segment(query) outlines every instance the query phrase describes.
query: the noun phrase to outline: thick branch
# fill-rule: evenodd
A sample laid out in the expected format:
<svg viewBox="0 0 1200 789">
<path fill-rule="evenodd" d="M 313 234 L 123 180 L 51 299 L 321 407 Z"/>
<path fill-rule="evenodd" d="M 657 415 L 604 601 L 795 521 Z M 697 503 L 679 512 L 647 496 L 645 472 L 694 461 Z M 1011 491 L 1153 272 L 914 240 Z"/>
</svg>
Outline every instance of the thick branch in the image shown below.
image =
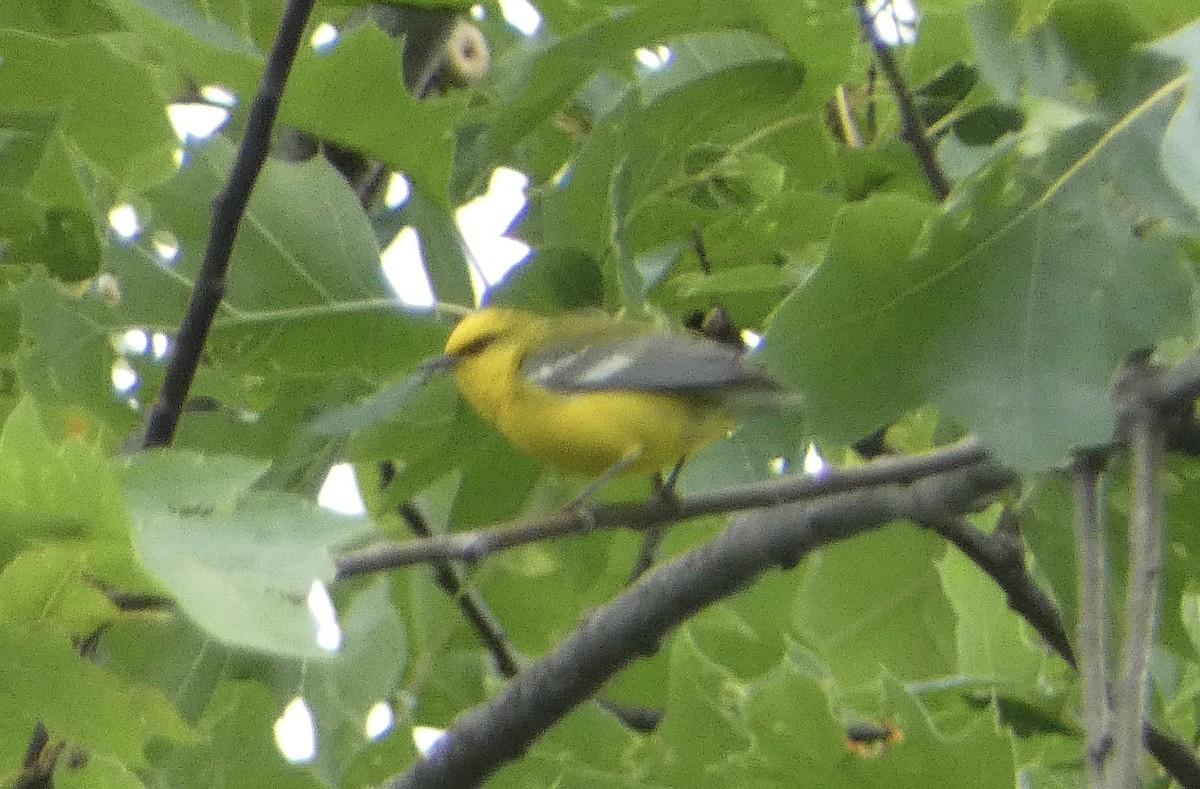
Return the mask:
<svg viewBox="0 0 1200 789">
<path fill-rule="evenodd" d="M 272 130 L 289 73 L 315 0 L 289 0 L 249 111 L 246 129 L 225 187 L 214 201 L 213 218 L 201 267 L 193 287 L 187 310 L 175 339 L 174 348 L 157 401 L 151 410 L 142 448 L 166 446 L 171 443 L 216 312 L 224 295 L 228 266 L 240 222 L 247 206 L 254 183 L 268 155 Z"/>
<path fill-rule="evenodd" d="M 840 492 L 899 482 L 910 482 L 951 469 L 979 463 L 987 457 L 985 452 L 975 441 L 967 441 L 919 455 L 883 458 L 862 466 L 834 470 L 820 477 L 794 476 L 674 499 L 668 496 L 656 496 L 640 503 L 599 505 L 557 512 L 536 520 L 502 525 L 481 530 L 399 543 L 384 543 L 342 556 L 337 560 L 338 578 L 418 563 L 448 560 L 477 561 L 501 550 L 543 540 L 563 537 L 605 528 L 625 528 L 644 529 L 710 514 L 764 507 L 811 499 Z"/>
<path fill-rule="evenodd" d="M 460 716 L 439 748 L 386 785 L 392 789 L 410 787 L 475 786 L 505 763 L 521 756 L 542 732 L 599 689 L 613 675 L 638 657 L 652 655 L 670 631 L 705 607 L 739 591 L 772 567 L 790 568 L 817 547 L 877 528 L 895 519 L 921 520 L 935 511 L 961 512 L 1013 481 L 1010 472 L 984 461 L 908 484 L 891 484 L 825 497 L 818 501 L 777 506 L 735 518 L 728 529 L 711 541 L 648 573 L 641 582 L 590 616 L 555 651 L 528 668 L 497 696 Z"/>
</svg>

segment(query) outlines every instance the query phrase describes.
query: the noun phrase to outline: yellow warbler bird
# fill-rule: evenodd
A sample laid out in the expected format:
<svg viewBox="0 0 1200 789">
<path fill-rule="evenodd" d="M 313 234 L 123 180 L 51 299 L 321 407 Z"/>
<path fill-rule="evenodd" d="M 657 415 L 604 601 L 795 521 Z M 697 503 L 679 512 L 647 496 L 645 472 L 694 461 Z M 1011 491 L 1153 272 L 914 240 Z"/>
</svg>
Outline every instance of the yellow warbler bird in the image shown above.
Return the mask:
<svg viewBox="0 0 1200 789">
<path fill-rule="evenodd" d="M 777 391 L 776 383 L 734 348 L 690 335 L 670 333 L 639 322 L 591 314 L 546 317 L 514 309 L 494 307 L 467 314 L 455 328 L 435 366 L 449 367 L 463 396 L 483 418 L 493 423 L 512 444 L 533 458 L 561 469 L 592 477 L 648 473 L 668 468 L 709 442 L 727 433 L 736 423 L 731 403 L 741 395 Z"/>
</svg>

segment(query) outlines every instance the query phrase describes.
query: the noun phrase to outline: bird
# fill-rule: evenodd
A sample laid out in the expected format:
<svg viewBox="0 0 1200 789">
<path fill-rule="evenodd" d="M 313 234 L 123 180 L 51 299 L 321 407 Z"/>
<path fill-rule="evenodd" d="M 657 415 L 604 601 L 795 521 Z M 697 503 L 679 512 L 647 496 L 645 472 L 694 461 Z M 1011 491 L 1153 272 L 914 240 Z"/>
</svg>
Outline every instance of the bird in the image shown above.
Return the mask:
<svg viewBox="0 0 1200 789">
<path fill-rule="evenodd" d="M 601 480 L 677 469 L 684 458 L 731 431 L 738 422 L 739 400 L 752 404 L 779 393 L 778 384 L 739 349 L 695 335 L 669 331 L 645 322 L 594 312 L 549 316 L 507 307 L 489 306 L 465 315 L 451 332 L 442 354 L 430 367 L 449 369 L 463 398 L 521 452 L 542 463 L 570 473 Z"/>
</svg>

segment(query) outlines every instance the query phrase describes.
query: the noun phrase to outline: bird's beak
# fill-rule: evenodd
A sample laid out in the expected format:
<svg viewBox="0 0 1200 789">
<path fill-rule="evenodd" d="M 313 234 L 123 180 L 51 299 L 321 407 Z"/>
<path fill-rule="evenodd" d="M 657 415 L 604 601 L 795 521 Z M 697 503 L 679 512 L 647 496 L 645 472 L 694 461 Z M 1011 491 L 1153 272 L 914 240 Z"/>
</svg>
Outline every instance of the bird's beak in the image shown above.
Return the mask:
<svg viewBox="0 0 1200 789">
<path fill-rule="evenodd" d="M 421 363 L 418 370 L 427 374 L 431 374 L 451 369 L 460 361 L 460 357 L 452 354 L 444 354 L 431 358 Z"/>
</svg>

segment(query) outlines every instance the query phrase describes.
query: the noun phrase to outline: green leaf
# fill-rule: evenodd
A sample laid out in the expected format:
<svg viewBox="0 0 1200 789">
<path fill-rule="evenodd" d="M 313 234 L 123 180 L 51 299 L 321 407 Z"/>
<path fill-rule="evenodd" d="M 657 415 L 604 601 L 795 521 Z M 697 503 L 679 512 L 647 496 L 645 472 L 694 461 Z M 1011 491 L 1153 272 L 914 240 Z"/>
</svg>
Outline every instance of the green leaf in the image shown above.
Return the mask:
<svg viewBox="0 0 1200 789">
<path fill-rule="evenodd" d="M 801 579 L 797 573 L 775 573 L 766 575 L 751 587 L 701 612 L 687 627 L 696 646 L 708 657 L 736 676 L 748 680 L 760 675 L 775 667 L 787 652 L 788 626 L 780 626 L 779 611 L 792 607 L 798 595 Z"/>
<path fill-rule="evenodd" d="M 23 187 L 34 175 L 48 146 L 50 136 L 62 118 L 59 109 L 37 109 L 28 111 L 8 110 L 0 111 L 0 185 L 7 187 Z"/>
<path fill-rule="evenodd" d="M 753 16 L 739 4 L 704 2 L 699 5 L 669 0 L 631 7 L 603 14 L 603 18 L 560 39 L 533 40 L 524 50 L 512 53 L 496 70 L 503 75 L 497 79 L 500 95 L 497 109 L 483 137 L 478 143 L 487 153 L 477 157 L 477 173 L 472 180 L 479 180 L 491 172 L 490 162 L 496 161 L 545 123 L 597 72 L 610 69 L 628 75 L 633 62 L 629 54 L 638 47 L 703 30 L 756 26 Z"/>
<path fill-rule="evenodd" d="M 120 761 L 101 754 L 89 754 L 82 765 L 68 770 L 58 770 L 55 775 L 55 786 L 65 789 L 141 789 L 145 786 L 134 771 Z"/>
<path fill-rule="evenodd" d="M 166 178 L 173 168 L 172 153 L 177 143 L 166 116 L 165 107 L 147 70 L 125 59 L 106 38 L 86 36 L 57 40 L 13 30 L 0 30 L 0 47 L 5 53 L 6 87 L 0 87 L 0 106 L 9 110 L 30 111 L 61 111 L 63 133 L 89 161 L 122 186 L 136 188 Z M 86 85 L 105 84 L 106 91 L 87 90 Z"/>
<path fill-rule="evenodd" d="M 789 661 L 785 660 L 767 674 L 749 684 L 746 702 L 747 720 L 754 736 L 754 745 L 749 752 L 750 774 L 759 780 L 787 783 L 802 775 L 815 786 L 843 786 L 852 767 L 845 750 L 845 731 L 832 714 L 829 700 L 816 679 L 803 674 Z"/>
<path fill-rule="evenodd" d="M 884 685 L 890 717 L 904 733 L 904 740 L 888 750 L 881 759 L 858 761 L 861 786 L 880 787 L 926 787 L 930 785 L 986 787 L 1007 789 L 1013 785 L 1016 768 L 1011 737 L 996 724 L 994 717 L 986 712 L 978 714 L 958 731 L 941 731 L 935 726 L 917 698 L 894 679 L 889 678 Z"/>
<path fill-rule="evenodd" d="M 246 7 L 239 3 L 233 3 L 231 19 L 225 20 L 214 14 L 211 3 L 202 10 L 186 0 L 113 0 L 108 4 L 122 18 L 126 25 L 158 50 L 160 57 L 180 71 L 180 78 L 186 77 L 199 85 L 218 84 L 245 98 L 251 95 L 263 65 L 264 53 L 278 23 L 278 2 L 251 3 Z M 258 40 L 251 30 L 234 31 L 234 17 L 239 25 L 254 24 L 258 14 L 270 13 L 266 40 Z"/>
<path fill-rule="evenodd" d="M 376 298 L 305 308 L 283 308 L 251 312 L 222 320 L 214 328 L 211 341 L 212 351 L 234 369 L 256 370 L 267 364 L 275 364 L 296 375 L 326 375 L 350 371 L 384 375 L 411 368 L 440 349 L 445 337 L 445 328 L 429 314 L 404 309 L 394 298 Z"/>
<path fill-rule="evenodd" d="M 645 786 L 643 782 L 630 777 L 624 766 L 630 751 L 639 746 L 639 738 L 596 704 L 585 704 L 572 711 L 541 738 L 530 751 L 527 758 L 512 763 L 487 780 L 489 786 L 518 788 L 531 786 L 570 785 L 594 787 L 620 787 L 628 789 Z"/>
<path fill-rule="evenodd" d="M 1181 202 L 1166 178 L 1158 151 L 1184 85 L 1178 79 L 1162 84 L 1120 112 L 1061 132 L 1032 158 L 1006 156 L 958 189 L 958 204 L 932 227 L 926 250 L 918 257 L 920 292 L 905 293 L 909 314 L 939 320 L 941 330 L 927 357 L 923 378 L 933 399 L 986 440 L 1002 459 L 1024 469 L 1038 469 L 1061 463 L 1069 449 L 1101 443 L 1110 438 L 1114 419 L 1108 390 L 1117 364 L 1133 349 L 1151 345 L 1184 328 L 1192 288 L 1178 260 L 1179 234 L 1196 225 L 1193 209 Z"/>
<path fill-rule="evenodd" d="M 565 249 L 543 246 L 535 255 L 511 269 L 502 280 L 488 290 L 488 305 L 513 306 L 547 314 L 600 307 L 603 303 L 603 290 L 602 273 L 595 259 L 575 249 Z"/>
<path fill-rule="evenodd" d="M 175 41 L 199 44 L 233 53 L 252 55 L 258 54 L 254 46 L 213 13 L 212 7 L 202 10 L 184 0 L 115 0 L 111 5 L 132 24 L 144 27 L 144 32 L 149 32 L 148 26 L 153 22 L 161 32 L 170 29 L 175 36 Z M 234 2 L 233 8 L 240 11 L 239 4 Z"/>
<path fill-rule="evenodd" d="M 839 684 L 851 687 L 878 680 L 886 672 L 909 680 L 938 678 L 955 671 L 954 613 L 943 592 L 935 562 L 946 548 L 936 535 L 897 525 L 824 548 L 810 560 L 796 615 L 798 630 L 816 647 Z"/>
<path fill-rule="evenodd" d="M 12 624 L 28 627 L 39 625 L 53 631 L 81 638 L 87 636 L 117 616 L 117 609 L 104 593 L 87 579 L 84 573 L 91 561 L 87 551 L 79 547 L 59 544 L 19 554 L 0 571 L 0 618 Z"/>
<path fill-rule="evenodd" d="M 1051 18 L 1064 37 L 1073 54 L 1088 70 L 1101 90 L 1107 92 L 1120 76 L 1134 47 L 1149 38 L 1135 16 L 1116 2 L 1101 1 L 1061 0 L 1053 6 Z"/>
<path fill-rule="evenodd" d="M 404 171 L 416 191 L 444 211 L 450 211 L 448 187 L 455 142 L 449 129 L 465 108 L 465 97 L 461 94 L 418 101 L 407 92 L 401 79 L 398 44 L 375 26 L 363 25 L 338 41 L 329 51 L 318 53 L 306 48 L 299 54 L 280 112 L 284 120 L 322 138 L 332 140 L 388 164 L 391 169 Z"/>
<path fill-rule="evenodd" d="M 418 232 L 422 260 L 436 301 L 469 307 L 474 305 L 475 299 L 469 273 L 474 264 L 453 215 L 436 201 L 425 198 L 422 193 L 414 189 L 407 200 L 396 212 L 396 220 L 414 228 Z"/>
<path fill-rule="evenodd" d="M 145 765 L 144 749 L 152 739 L 186 741 L 194 737 L 164 696 L 145 686 L 123 681 L 76 655 L 69 639 L 21 629 L 0 621 L 0 693 L 6 700 L 8 724 L 16 723 L 28 733 L 40 719 L 57 736 L 67 738 L 85 748 L 113 755 L 132 766 Z"/>
<path fill-rule="evenodd" d="M 197 726 L 206 736 L 204 742 L 159 752 L 152 766 L 155 785 L 176 787 L 199 786 L 269 786 L 281 789 L 318 789 L 327 786 L 308 771 L 287 763 L 280 754 L 273 733 L 274 724 L 282 712 L 282 706 L 263 685 L 252 681 L 228 679 L 219 685 L 212 695 Z"/>
<path fill-rule="evenodd" d="M 221 682 L 238 668 L 237 651 L 223 647 L 186 617 L 174 613 L 164 616 L 161 611 L 144 616 L 129 615 L 115 620 L 105 629 L 103 643 L 109 669 L 119 676 L 133 678 L 152 686 L 172 700 L 180 714 L 191 724 L 195 724 Z"/>
<path fill-rule="evenodd" d="M 372 229 L 347 184 L 321 159 L 299 164 L 269 161 L 257 184 L 241 225 L 230 263 L 227 290 L 209 341 L 209 352 L 223 364 L 259 371 L 265 361 L 295 374 L 328 375 L 336 368 L 390 373 L 408 366 L 438 348 L 444 332 L 431 316 L 403 310 L 385 283 Z M 129 322 L 167 329 L 178 323 L 199 268 L 211 220 L 211 201 L 225 183 L 234 155 L 232 144 L 220 139 L 209 142 L 171 182 L 149 193 L 155 210 L 141 241 L 130 249 L 110 249 L 109 263 L 120 278 L 125 294 L 122 313 Z M 173 262 L 163 263 L 153 251 L 154 235 L 166 231 L 177 240 L 182 252 Z"/>
<path fill-rule="evenodd" d="M 73 407 L 107 425 L 114 433 L 121 434 L 132 428 L 137 415 L 119 398 L 112 385 L 112 368 L 118 358 L 111 339 L 126 327 L 115 308 L 89 292 L 77 298 L 71 296 L 56 283 L 45 278 L 32 278 L 19 292 L 24 333 L 33 341 L 27 345 L 16 363 L 23 385 L 43 407 Z"/>
<path fill-rule="evenodd" d="M 230 265 L 224 315 L 235 316 L 249 310 L 334 304 L 358 299 L 381 298 L 388 295 L 379 264 L 379 250 L 370 226 L 348 185 L 321 159 L 295 164 L 269 160 L 260 175 L 239 230 Z M 147 224 L 147 235 L 167 230 L 179 241 L 180 255 L 168 266 L 155 259 L 146 245 L 119 270 L 127 293 L 129 317 L 161 325 L 164 315 L 177 316 L 199 267 L 212 219 L 212 201 L 226 184 L 235 154 L 233 143 L 219 137 L 192 152 L 187 163 L 170 182 L 147 193 L 155 209 Z"/>
<path fill-rule="evenodd" d="M 367 532 L 364 522 L 332 515 L 299 498 L 283 494 L 248 490 L 259 465 L 235 458 L 209 458 L 189 453 L 148 453 L 133 459 L 123 478 L 126 500 L 134 521 L 134 543 L 143 562 L 196 622 L 222 642 L 272 653 L 326 659 L 330 653 L 317 644 L 318 623 L 306 602 L 315 583 L 333 581 L 332 549 Z"/>
<path fill-rule="evenodd" d="M 580 143 L 570 165 L 570 179 L 531 188 L 528 195 L 529 203 L 517 226 L 516 237 L 544 251 L 555 248 L 573 250 L 595 261 L 603 261 L 607 259 L 614 229 L 609 197 L 614 172 L 623 155 L 621 122 L 614 121 L 600 126 Z M 631 99 L 613 115 L 631 112 Z"/>
<path fill-rule="evenodd" d="M 937 563 L 942 585 L 957 617 L 957 674 L 999 683 L 1036 685 L 1045 657 L 1044 649 L 1030 642 L 1031 631 L 1022 626 L 1022 619 L 1007 606 L 1004 593 L 993 580 L 958 551 L 948 551 Z"/>
<path fill-rule="evenodd" d="M 398 414 L 407 409 L 420 394 L 428 379 L 428 374 L 419 371 L 385 387 L 362 402 L 343 406 L 324 413 L 310 423 L 308 429 L 312 435 L 319 437 L 348 437 L 356 433 L 373 428 L 385 422 L 395 419 Z"/>
<path fill-rule="evenodd" d="M 57 444 L 47 432 L 34 405 L 23 399 L 9 415 L 0 434 L 0 472 L 9 482 L 0 493 L 0 515 L 4 524 L 0 531 L 0 554 L 6 563 L 33 545 L 44 545 L 50 551 L 65 550 L 85 563 L 77 569 L 109 582 L 126 583 L 137 580 L 128 541 L 128 520 L 122 506 L 115 472 L 108 459 L 95 448 L 73 439 Z M 28 560 L 41 563 L 31 555 Z"/>
<path fill-rule="evenodd" d="M 368 714 L 376 704 L 389 703 L 406 671 L 407 645 L 405 624 L 391 602 L 388 583 L 382 578 L 375 578 L 368 588 L 359 593 L 344 610 L 343 621 L 344 645 L 331 659 L 313 662 L 306 667 L 303 695 L 312 712 L 318 733 L 317 754 L 314 770 L 333 785 L 339 784 L 348 765 L 370 742 L 364 734 Z"/>
<path fill-rule="evenodd" d="M 1197 98 L 1197 82 L 1200 78 L 1200 58 L 1197 54 L 1197 47 L 1200 43 L 1200 23 L 1193 23 L 1154 45 L 1154 50 L 1187 63 L 1190 78 L 1189 87 L 1176 115 L 1167 131 L 1162 150 L 1163 166 L 1173 186 L 1186 196 L 1193 206 L 1200 206 L 1200 155 L 1188 141 L 1196 139 L 1196 135 L 1200 133 L 1200 102 Z"/>
<path fill-rule="evenodd" d="M 1191 286 L 1177 256 L 1181 235 L 1196 225 L 1193 209 L 1181 201 L 1165 176 L 1158 149 L 1186 83 L 1141 60 L 1136 91 L 1082 113 L 1057 103 L 1045 103 L 1024 130 L 1024 140 L 958 186 L 949 203 L 913 248 L 919 211 L 891 198 L 869 216 L 865 207 L 842 216 L 823 269 L 784 307 L 768 335 L 768 352 L 783 376 L 811 395 L 820 430 L 841 441 L 894 417 L 926 395 L 986 441 L 1002 461 L 1033 471 L 1061 463 L 1070 449 L 1108 441 L 1113 426 L 1108 387 L 1117 364 L 1134 348 L 1149 346 L 1185 328 Z M 859 234 L 853 260 L 847 260 L 837 241 L 851 231 Z M 835 406 L 831 393 L 845 394 L 851 407 Z M 802 347 L 817 355 L 816 360 L 799 356 Z M 872 250 L 865 229 L 880 243 Z"/>
<path fill-rule="evenodd" d="M 676 784 L 695 781 L 705 775 L 712 765 L 720 764 L 732 753 L 745 749 L 749 743 L 749 732 L 741 710 L 745 687 L 738 679 L 705 656 L 696 645 L 688 630 L 684 628 L 672 639 L 669 696 L 663 721 L 656 733 L 673 754 L 672 762 L 663 766 L 661 774 L 654 777 L 658 780 Z"/>
<path fill-rule="evenodd" d="M 854 66 L 853 53 L 861 38 L 860 26 L 855 9 L 851 5 L 835 3 L 798 4 L 783 0 L 754 0 L 753 4 L 763 24 L 775 38 L 783 44 L 794 59 L 804 65 L 805 73 L 804 91 L 809 105 L 818 107 L 828 101 L 836 85 L 845 81 Z"/>
<path fill-rule="evenodd" d="M 108 8 L 98 3 L 87 2 L 79 3 L 57 3 L 44 0 L 11 0 L 0 9 L 0 26 L 12 26 L 29 31 L 52 36 L 83 35 L 115 32 L 120 29 L 119 22 Z"/>
<path fill-rule="evenodd" d="M 1066 632 L 1077 633 L 1079 578 L 1074 529 L 1073 492 L 1069 481 L 1061 477 L 1052 477 L 1041 481 L 1027 493 L 1020 513 L 1021 533 L 1029 548 L 1040 578 L 1045 579 L 1062 615 Z"/>
<path fill-rule="evenodd" d="M 615 187 L 616 213 L 624 234 L 626 225 L 636 226 L 639 214 L 655 201 L 670 195 L 681 196 L 704 209 L 730 204 L 744 208 L 755 208 L 781 191 L 785 179 L 797 177 L 765 150 L 775 138 L 785 138 L 803 117 L 791 101 L 803 82 L 803 68 L 776 55 L 703 74 L 671 91 L 653 96 L 654 100 L 630 118 L 629 125 L 634 141 Z M 667 238 L 639 243 L 657 246 Z"/>
<path fill-rule="evenodd" d="M 907 331 L 896 328 L 907 306 L 893 299 L 910 281 L 905 262 L 934 206 L 907 196 L 878 196 L 843 209 L 834 222 L 826 258 L 812 277 L 780 306 L 767 329 L 762 357 L 773 373 L 802 394 L 814 428 L 824 437 L 838 443 L 849 443 L 920 402 L 920 389 L 910 374 L 910 360 L 923 346 L 920 322 Z"/>
</svg>

